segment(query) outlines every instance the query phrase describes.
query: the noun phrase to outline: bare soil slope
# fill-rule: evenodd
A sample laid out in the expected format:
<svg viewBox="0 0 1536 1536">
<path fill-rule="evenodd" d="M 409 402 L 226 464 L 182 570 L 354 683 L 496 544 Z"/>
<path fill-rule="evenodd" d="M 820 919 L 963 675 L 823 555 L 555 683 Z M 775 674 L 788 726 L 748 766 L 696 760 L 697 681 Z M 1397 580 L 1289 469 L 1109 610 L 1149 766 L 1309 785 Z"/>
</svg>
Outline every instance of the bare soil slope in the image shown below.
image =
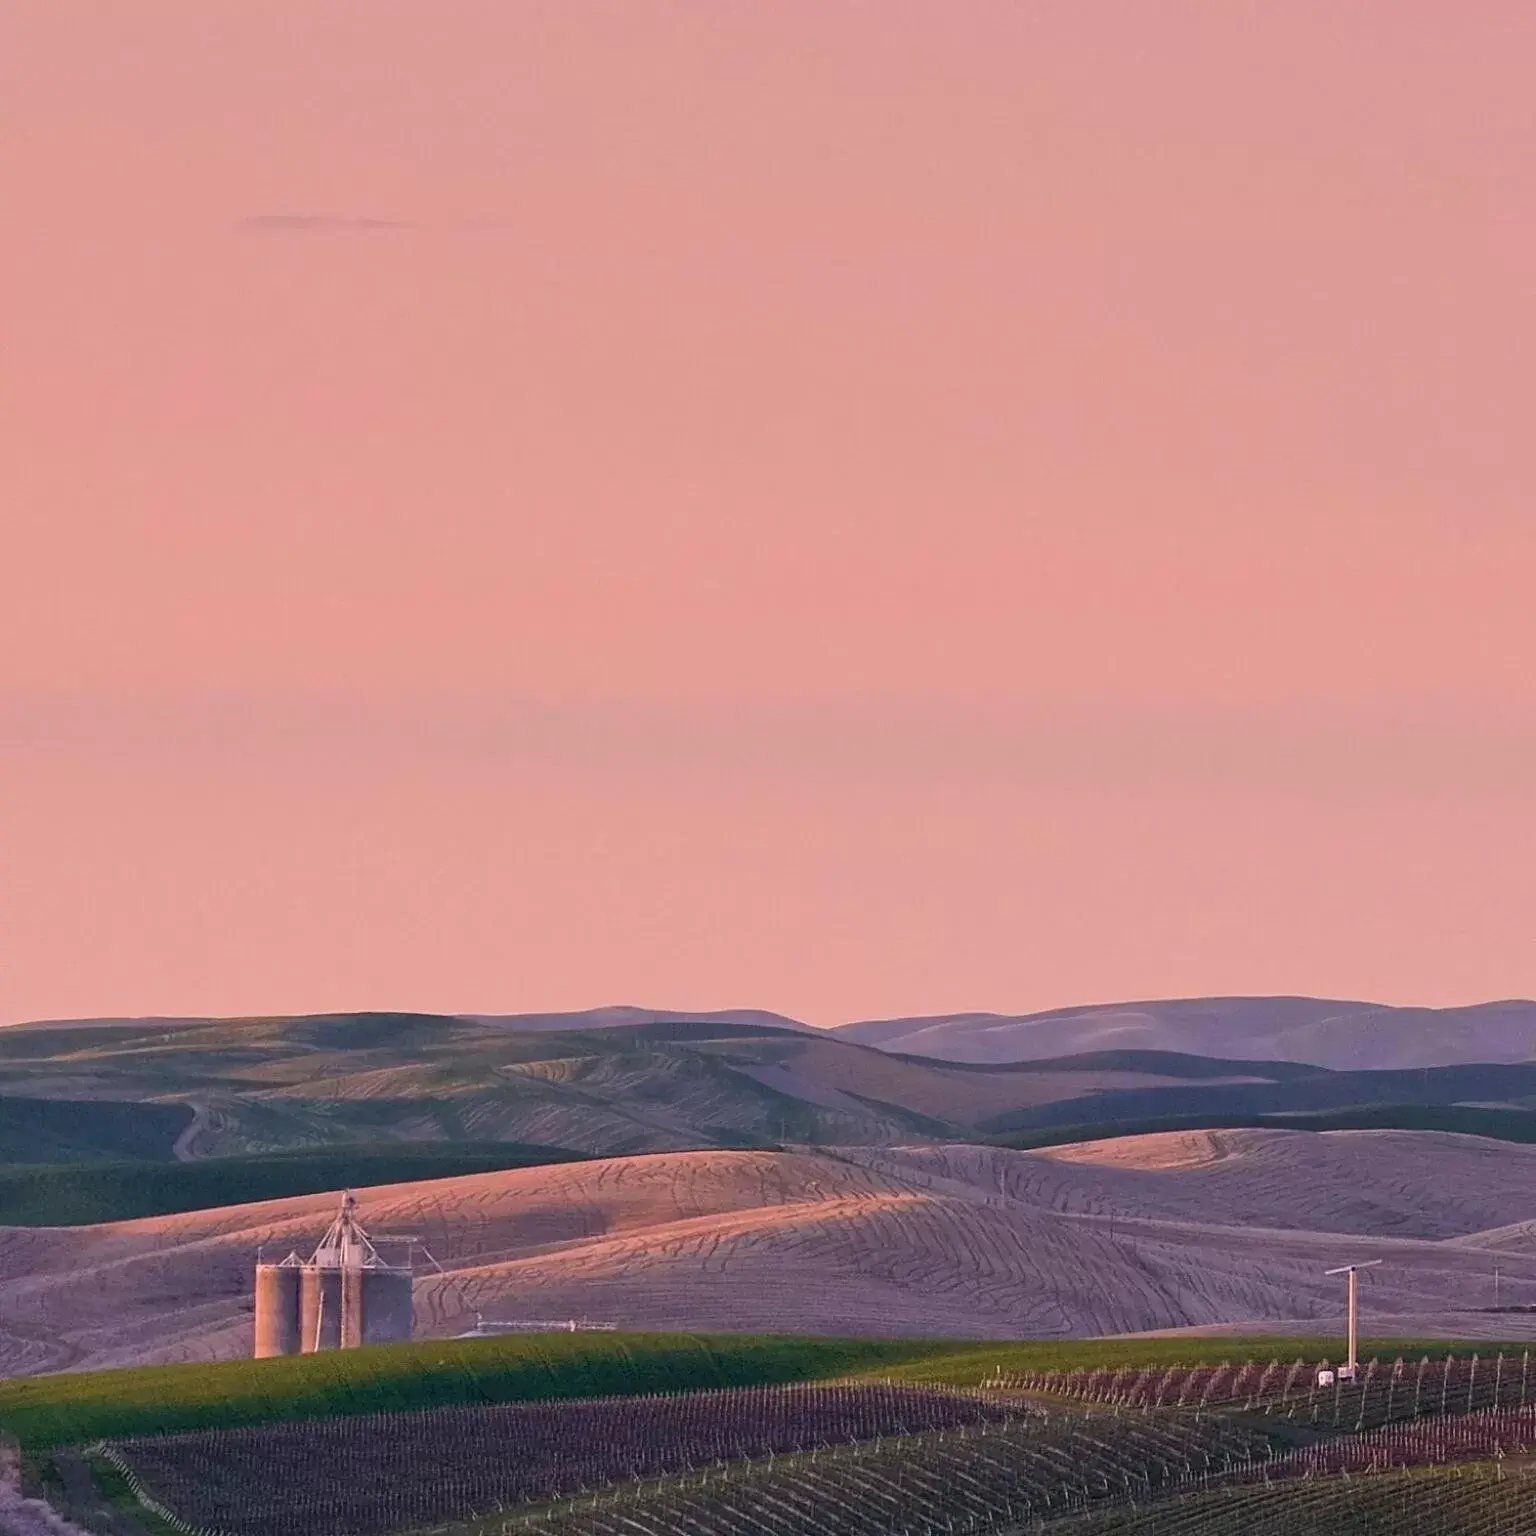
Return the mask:
<svg viewBox="0 0 1536 1536">
<path fill-rule="evenodd" d="M 1496 1255 L 1506 1301 L 1536 1301 L 1536 1246 L 1519 1235 L 1536 1206 L 1536 1149 L 1428 1133 L 1370 1132 L 1321 1135 L 1254 1131 L 1083 1148 L 1054 1157 L 963 1145 L 804 1152 L 689 1152 L 470 1176 L 366 1191 L 362 1215 L 375 1229 L 418 1234 L 445 1268 L 417 1282 L 417 1333 L 448 1336 L 486 1319 L 589 1317 L 630 1327 L 767 1330 L 972 1337 L 1049 1337 L 1338 1317 L 1340 1286 L 1321 1271 L 1352 1259 L 1383 1258 L 1364 1280 L 1364 1312 L 1373 1331 L 1399 1334 L 1484 1300 Z M 335 1209 L 333 1196 L 314 1197 L 77 1229 L 0 1229 L 0 1373 L 237 1356 L 249 1349 L 250 1268 L 258 1243 L 280 1254 L 312 1244 Z"/>
</svg>

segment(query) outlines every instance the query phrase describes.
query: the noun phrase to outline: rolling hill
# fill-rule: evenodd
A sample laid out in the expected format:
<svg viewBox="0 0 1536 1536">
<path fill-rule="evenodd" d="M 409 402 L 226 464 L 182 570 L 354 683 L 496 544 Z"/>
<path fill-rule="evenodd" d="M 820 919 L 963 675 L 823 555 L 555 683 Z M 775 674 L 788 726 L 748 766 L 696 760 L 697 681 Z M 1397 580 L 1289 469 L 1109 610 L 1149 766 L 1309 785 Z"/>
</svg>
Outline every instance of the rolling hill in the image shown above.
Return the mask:
<svg viewBox="0 0 1536 1536">
<path fill-rule="evenodd" d="M 1162 1049 L 1119 1048 L 1016 1063 L 945 1061 L 860 1043 L 841 1034 L 726 1017 L 686 1017 L 524 1028 L 507 1019 L 411 1014 L 354 1014 L 218 1020 L 67 1023 L 0 1030 L 0 1157 L 10 1164 L 0 1206 L 44 1223 L 143 1215 L 331 1187 L 321 1154 L 361 1157 L 459 1147 L 470 1161 L 437 1172 L 483 1171 L 530 1160 L 519 1148 L 607 1157 L 676 1150 L 992 1141 L 1023 1147 L 1186 1126 L 1305 1124 L 1463 1130 L 1521 1141 L 1536 1139 L 1536 1062 L 1345 1072 L 1294 1061 L 1195 1056 Z M 162 1173 L 134 1178 L 133 1165 L 193 1163 L 259 1161 L 200 1179 Z M 261 1158 L 308 1152 L 315 1166 L 264 1167 Z M 431 1174 L 399 1164 L 373 1183 Z"/>
<path fill-rule="evenodd" d="M 671 1019 L 573 1029 L 516 1029 L 503 1021 L 417 1014 L 360 1014 L 201 1021 L 53 1025 L 0 1030 L 0 1156 L 39 1163 L 219 1157 L 346 1143 L 515 1141 L 604 1155 L 690 1148 L 774 1146 L 785 1142 L 858 1145 L 973 1138 L 984 1120 L 1068 1099 L 1181 1085 L 1192 1074 L 1205 1085 L 1265 1079 L 1262 1064 L 1216 1065 L 1170 1057 L 1091 1058 L 990 1070 L 900 1056 L 816 1032 L 728 1020 Z"/>
<path fill-rule="evenodd" d="M 1075 1101 L 1064 1100 L 1003 1111 L 979 1120 L 978 1129 L 999 1134 L 1076 1123 L 1086 1107 L 1104 1111 L 1107 1122 L 1191 1115 L 1224 1116 L 1233 1124 L 1258 1123 L 1277 1115 L 1320 1114 L 1356 1107 L 1476 1106 L 1528 1113 L 1536 1102 L 1536 1066 L 1535 1062 L 1453 1066 L 1397 1071 L 1344 1072 L 1314 1069 L 1277 1081 L 1240 1081 L 1231 1077 L 1185 1081 L 1122 1089 Z"/>
<path fill-rule="evenodd" d="M 0 1165 L 0 1226 L 70 1226 L 200 1210 L 306 1194 L 582 1160 L 587 1154 L 512 1142 L 387 1142 L 342 1144 L 254 1155 L 236 1155 L 187 1161 L 106 1161 L 57 1165 L 17 1162 Z"/>
<path fill-rule="evenodd" d="M 517 1035 L 600 1033 L 628 1027 L 697 1025 L 818 1036 L 941 1061 L 987 1064 L 1039 1061 L 1103 1051 L 1153 1051 L 1228 1059 L 1296 1062 L 1340 1070 L 1385 1070 L 1536 1059 L 1536 1002 L 1516 999 L 1445 1008 L 1399 1007 L 1363 1001 L 1280 996 L 1173 999 L 1077 1006 L 1024 1014 L 974 1012 L 864 1020 L 822 1030 L 768 1010 L 746 1008 L 695 1012 L 616 1006 L 574 1011 L 440 1016 Z M 6 1034 L 44 1031 L 80 1040 L 114 1034 L 123 1038 L 255 1022 L 203 1017 L 52 1020 L 0 1029 L 0 1059 L 4 1059 Z M 409 1015 L 351 1014 L 314 1018 L 413 1017 Z M 270 1023 L 299 1024 L 300 1016 Z"/>
<path fill-rule="evenodd" d="M 696 1012 L 652 1009 L 627 1005 L 614 1005 L 582 1010 L 496 1014 L 464 1014 L 444 1015 L 502 1027 L 518 1032 L 566 1031 L 591 1028 L 598 1029 L 662 1022 L 699 1022 L 711 1024 L 742 1024 L 814 1033 L 813 1027 L 768 1010 L 746 1009 Z M 192 1025 L 209 1025 L 228 1021 L 220 1016 L 163 1016 L 54 1019 L 10 1026 L 14 1028 L 68 1030 L 94 1029 L 165 1030 Z"/>
<path fill-rule="evenodd" d="M 1536 1148 L 1425 1133 L 1240 1131 L 1119 1140 L 1045 1155 L 969 1146 L 673 1153 L 498 1172 L 366 1190 L 361 1213 L 374 1228 L 419 1236 L 443 1268 L 418 1280 L 417 1329 L 424 1337 L 454 1336 L 477 1320 L 586 1317 L 628 1328 L 973 1338 L 1068 1337 L 1235 1323 L 1270 1333 L 1337 1317 L 1341 1295 L 1325 1269 L 1362 1258 L 1382 1258 L 1362 1289 L 1372 1331 L 1422 1337 L 1524 1332 L 1532 1318 L 1466 1311 L 1488 1301 L 1496 1257 L 1506 1302 L 1535 1302 Z M 237 1357 L 250 1348 L 250 1267 L 259 1244 L 279 1253 L 314 1242 L 334 1211 L 334 1195 L 320 1195 L 77 1229 L 0 1229 L 0 1374 Z"/>
<path fill-rule="evenodd" d="M 1261 997 L 1172 1000 L 1076 1007 L 1026 1015 L 977 1013 L 867 1021 L 841 1026 L 832 1031 L 838 1038 L 938 1059 L 984 1063 L 1036 1060 L 1095 1050 L 1146 1049 L 1231 1058 L 1294 1061 L 1342 1070 L 1408 1069 L 1465 1063 L 1518 1062 L 1536 1060 L 1536 1002 L 1516 1000 L 1438 1009 L 1307 998 Z"/>
</svg>

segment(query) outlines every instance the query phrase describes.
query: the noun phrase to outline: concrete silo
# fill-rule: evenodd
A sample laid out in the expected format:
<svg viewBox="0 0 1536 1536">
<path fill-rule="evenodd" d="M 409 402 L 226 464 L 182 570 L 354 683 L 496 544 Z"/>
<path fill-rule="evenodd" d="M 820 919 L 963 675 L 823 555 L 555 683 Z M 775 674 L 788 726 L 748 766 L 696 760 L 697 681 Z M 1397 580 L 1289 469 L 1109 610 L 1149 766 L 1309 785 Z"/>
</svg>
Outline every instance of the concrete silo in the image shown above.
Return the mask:
<svg viewBox="0 0 1536 1536">
<path fill-rule="evenodd" d="M 276 1264 L 258 1262 L 255 1275 L 254 1310 L 254 1357 L 259 1358 L 298 1353 L 301 1348 L 301 1284 L 302 1264 L 296 1253 Z"/>
<path fill-rule="evenodd" d="M 360 1344 L 372 1344 L 409 1340 L 413 1334 L 413 1282 L 410 1268 L 381 1268 L 361 1270 L 362 1302 Z"/>
<path fill-rule="evenodd" d="M 338 1268 L 322 1268 L 310 1262 L 303 1267 L 301 1287 L 301 1332 L 303 1353 L 342 1347 L 342 1271 Z"/>
<path fill-rule="evenodd" d="M 256 1274 L 256 1354 L 265 1355 L 358 1347 L 367 1344 L 409 1340 L 412 1335 L 412 1263 L 387 1262 L 356 1217 L 356 1201 L 349 1192 L 338 1215 L 307 1262 L 293 1255 L 281 1265 L 258 1264 Z"/>
</svg>

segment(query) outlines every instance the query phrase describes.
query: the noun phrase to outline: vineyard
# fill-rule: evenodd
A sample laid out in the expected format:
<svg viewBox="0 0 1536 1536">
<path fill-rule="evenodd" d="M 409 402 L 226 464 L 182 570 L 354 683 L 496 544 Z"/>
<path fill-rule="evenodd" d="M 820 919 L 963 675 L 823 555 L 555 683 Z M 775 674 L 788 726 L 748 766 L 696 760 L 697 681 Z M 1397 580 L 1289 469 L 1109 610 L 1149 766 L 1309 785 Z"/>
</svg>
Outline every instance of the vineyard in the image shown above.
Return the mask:
<svg viewBox="0 0 1536 1536">
<path fill-rule="evenodd" d="M 192 1536 L 373 1536 L 428 1530 L 472 1536 L 1015 1536 L 1044 1524 L 1059 1532 L 1216 1535 L 1281 1528 L 1398 1533 L 1520 1531 L 1507 1514 L 1536 1493 L 1524 1470 L 1536 1442 L 1536 1384 L 1524 1355 L 1370 1362 L 1358 1382 L 1317 1386 L 1317 1367 L 1303 1362 L 999 1373 L 978 1390 L 873 1380 L 476 1406 L 225 1429 L 116 1441 L 106 1453 L 142 1497 Z"/>
<path fill-rule="evenodd" d="M 1221 1420 L 1163 1413 L 982 1427 L 805 1457 L 590 1499 L 558 1512 L 540 1511 L 476 1526 L 481 1536 L 850 1536 L 1017 1536 L 1040 1528 L 1072 1536 L 1246 1536 L 1250 1532 L 1369 1531 L 1381 1535 L 1498 1536 L 1536 1530 L 1536 1481 L 1522 1457 L 1536 1442 L 1536 1414 L 1500 1409 L 1463 1422 L 1453 1419 L 1375 1431 L 1275 1455 L 1269 1444 L 1201 1441 L 1198 1430 Z"/>
<path fill-rule="evenodd" d="M 1177 1498 L 1151 1508 L 1108 1511 L 1049 1526 L 1052 1536 L 1307 1536 L 1318 1531 L 1333 1536 L 1532 1536 L 1536 1531 L 1536 1474 L 1499 1463 L 1424 1472 L 1399 1472 L 1353 1479 L 1327 1478 L 1300 1484 L 1278 1484 L 1213 1489 Z"/>
<path fill-rule="evenodd" d="M 1060 1397 L 1091 1403 L 1146 1409 L 1238 1409 L 1321 1430 L 1345 1433 L 1432 1415 L 1469 1414 L 1483 1409 L 1536 1407 L 1536 1375 L 1528 1351 L 1518 1356 L 1506 1355 L 1368 1361 L 1353 1384 L 1337 1378 L 1328 1386 L 1318 1385 L 1318 1366 L 1301 1361 L 1158 1368 L 995 1374 L 984 1384 L 995 1390 Z"/>
<path fill-rule="evenodd" d="M 919 1531 L 964 1518 L 969 1529 L 1156 1493 L 1269 1459 L 1267 1437 L 1214 1416 L 1052 1412 L 970 1396 L 874 1386 L 832 1387 L 462 1411 L 337 1424 L 333 1436 L 300 1430 L 284 1442 L 269 1429 L 131 1442 L 116 1448 L 118 1464 L 192 1527 L 234 1536 L 288 1536 L 300 1530 L 362 1536 L 504 1511 L 485 1531 L 515 1530 L 530 1517 L 514 1506 L 541 1501 L 537 1528 L 577 1536 L 635 1536 L 636 1529 L 713 1535 L 746 1529 L 779 1536 L 833 1529 L 841 1536 L 882 1536 L 911 1515 Z M 834 1526 L 809 1519 L 816 1509 L 836 1511 Z"/>
<path fill-rule="evenodd" d="M 240 1536 L 283 1536 L 296 1530 L 384 1531 L 699 1467 L 1020 1417 L 1031 1410 L 978 1395 L 876 1382 L 841 1386 L 801 1386 L 551 1403 L 527 1403 L 281 1425 L 128 1441 L 116 1448 L 125 1465 L 163 1502 L 194 1523 Z M 425 1469 L 426 1477 L 402 1476 L 406 1467 Z"/>
<path fill-rule="evenodd" d="M 1536 1444 L 1536 1409 L 1494 1409 L 1466 1415 L 1399 1424 L 1357 1434 L 1334 1437 L 1296 1451 L 1266 1469 L 1267 1478 L 1368 1472 L 1494 1460 L 1526 1455 Z"/>
</svg>

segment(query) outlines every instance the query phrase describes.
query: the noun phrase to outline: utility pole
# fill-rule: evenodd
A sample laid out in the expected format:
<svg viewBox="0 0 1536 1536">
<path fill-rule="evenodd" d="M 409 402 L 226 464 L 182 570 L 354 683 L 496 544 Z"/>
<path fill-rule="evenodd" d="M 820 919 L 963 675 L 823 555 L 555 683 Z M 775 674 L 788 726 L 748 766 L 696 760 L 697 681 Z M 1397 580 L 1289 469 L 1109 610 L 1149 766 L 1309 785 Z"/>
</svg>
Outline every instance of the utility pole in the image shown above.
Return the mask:
<svg viewBox="0 0 1536 1536">
<path fill-rule="evenodd" d="M 1328 1276 L 1346 1274 L 1348 1278 L 1347 1362 L 1339 1374 L 1342 1381 L 1354 1381 L 1358 1374 L 1357 1346 L 1358 1342 L 1357 1279 L 1358 1270 L 1379 1265 L 1382 1261 L 1376 1260 L 1339 1267 L 1325 1272 Z"/>
</svg>

